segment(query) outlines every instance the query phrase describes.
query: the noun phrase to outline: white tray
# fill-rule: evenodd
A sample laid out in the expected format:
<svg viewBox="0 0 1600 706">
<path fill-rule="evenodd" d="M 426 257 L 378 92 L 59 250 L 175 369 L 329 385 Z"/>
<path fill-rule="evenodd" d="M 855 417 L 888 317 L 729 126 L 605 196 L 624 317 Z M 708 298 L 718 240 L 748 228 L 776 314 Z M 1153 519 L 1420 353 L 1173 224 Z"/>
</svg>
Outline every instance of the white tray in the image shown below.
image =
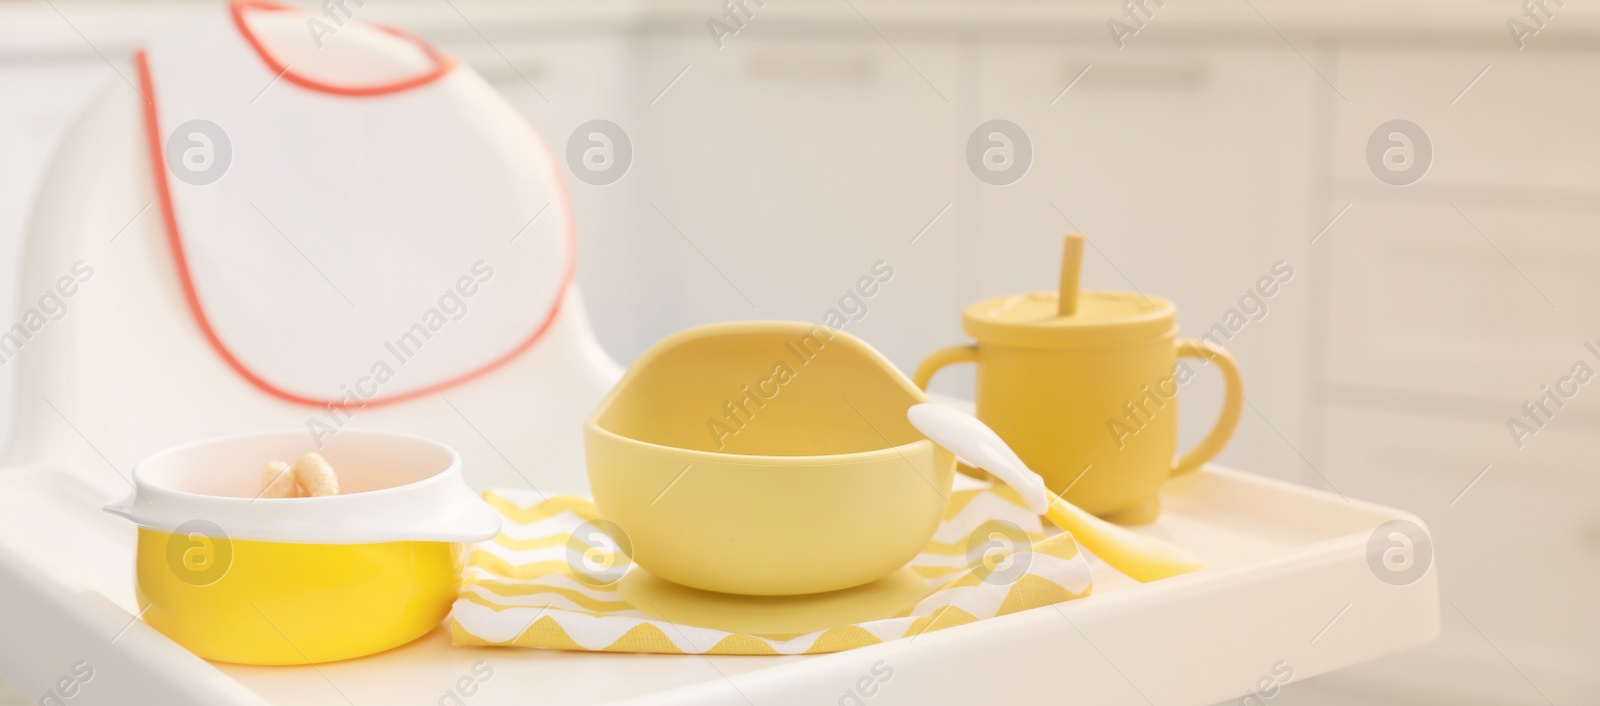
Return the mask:
<svg viewBox="0 0 1600 706">
<path fill-rule="evenodd" d="M 1095 562 L 1096 590 L 1087 598 L 843 653 L 804 657 L 721 657 L 597 654 L 498 648 L 454 648 L 443 628 L 410 645 L 381 655 L 315 667 L 247 667 L 202 661 L 134 618 L 132 526 L 99 510 L 105 499 L 66 475 L 41 470 L 0 473 L 0 674 L 36 700 L 82 659 L 96 671 L 70 703 L 452 704 L 447 692 L 473 690 L 458 703 L 474 706 L 517 703 L 820 704 L 1030 703 L 1199 705 L 1238 699 L 1279 679 L 1290 668 L 1296 681 L 1430 641 L 1439 633 L 1437 570 L 1404 587 L 1381 581 L 1369 565 L 1367 546 L 1371 532 L 1389 519 L 1420 520 L 1405 513 L 1223 468 L 1211 467 L 1168 484 L 1161 521 L 1141 530 L 1173 540 L 1209 561 L 1211 569 L 1142 586 Z"/>
</svg>

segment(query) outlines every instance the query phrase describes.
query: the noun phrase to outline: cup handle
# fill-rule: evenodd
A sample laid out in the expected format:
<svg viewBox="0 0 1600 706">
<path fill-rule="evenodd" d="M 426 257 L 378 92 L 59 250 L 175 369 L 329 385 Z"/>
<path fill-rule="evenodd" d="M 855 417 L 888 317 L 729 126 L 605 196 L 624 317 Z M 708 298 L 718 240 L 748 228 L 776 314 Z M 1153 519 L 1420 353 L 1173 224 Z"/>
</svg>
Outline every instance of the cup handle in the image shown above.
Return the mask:
<svg viewBox="0 0 1600 706">
<path fill-rule="evenodd" d="M 1177 458 L 1171 473 L 1175 475 L 1192 471 L 1211 459 L 1222 450 L 1234 432 L 1242 412 L 1243 398 L 1242 380 L 1236 362 L 1227 352 L 1211 344 L 1196 339 L 1184 339 L 1177 342 L 1179 357 L 1197 358 L 1216 363 L 1223 374 L 1226 386 L 1226 395 L 1219 418 L 1209 433 L 1194 447 Z"/>
<path fill-rule="evenodd" d="M 971 362 L 976 362 L 978 354 L 978 346 L 974 344 L 952 346 L 941 349 L 929 355 L 918 367 L 913 376 L 913 382 L 919 389 L 926 390 L 931 378 L 939 369 L 952 364 Z"/>
</svg>

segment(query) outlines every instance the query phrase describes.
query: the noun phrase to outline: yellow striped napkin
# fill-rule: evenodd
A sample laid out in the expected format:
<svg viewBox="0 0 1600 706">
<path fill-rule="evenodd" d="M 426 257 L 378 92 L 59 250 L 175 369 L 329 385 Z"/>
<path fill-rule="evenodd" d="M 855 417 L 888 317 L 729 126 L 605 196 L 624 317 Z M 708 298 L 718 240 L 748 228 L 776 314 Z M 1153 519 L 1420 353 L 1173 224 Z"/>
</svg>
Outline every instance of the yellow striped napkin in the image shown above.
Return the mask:
<svg viewBox="0 0 1600 706">
<path fill-rule="evenodd" d="M 569 542 L 574 529 L 599 518 L 589 498 L 562 496 L 542 500 L 531 491 L 487 490 L 483 498 L 504 516 L 501 535 L 470 550 L 460 596 L 453 606 L 450 625 L 454 645 L 486 645 L 593 651 L 687 654 L 814 654 L 855 648 L 1082 597 L 1092 590 L 1090 568 L 1069 533 L 1046 536 L 1037 517 L 1028 512 L 1014 491 L 1001 485 L 956 492 L 931 543 L 909 565 L 927 581 L 927 592 L 917 604 L 896 616 L 799 635 L 741 635 L 705 628 L 670 624 L 635 609 L 619 595 L 616 584 L 597 586 L 583 580 L 571 569 Z M 1011 567 L 997 574 L 987 567 Z"/>
</svg>

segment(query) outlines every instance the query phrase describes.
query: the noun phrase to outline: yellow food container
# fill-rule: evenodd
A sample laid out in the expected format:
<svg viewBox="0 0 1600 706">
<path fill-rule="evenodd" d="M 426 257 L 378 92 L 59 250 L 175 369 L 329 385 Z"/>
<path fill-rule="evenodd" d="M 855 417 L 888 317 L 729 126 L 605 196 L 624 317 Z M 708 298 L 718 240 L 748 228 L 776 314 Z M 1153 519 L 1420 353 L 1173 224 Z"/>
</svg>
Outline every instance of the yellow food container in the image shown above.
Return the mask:
<svg viewBox="0 0 1600 706">
<path fill-rule="evenodd" d="M 457 594 L 462 543 L 489 539 L 499 532 L 499 517 L 463 482 L 459 455 L 442 444 L 422 438 L 385 432 L 342 430 L 317 449 L 304 431 L 267 432 L 209 439 L 172 448 L 145 459 L 134 469 L 134 494 L 105 509 L 139 524 L 136 557 L 136 593 L 143 621 L 203 658 L 246 664 L 306 664 L 348 659 L 391 649 L 425 635 L 445 619 Z M 270 460 L 290 461 L 315 448 L 337 472 L 341 495 L 300 498 L 257 498 L 263 467 Z"/>
<path fill-rule="evenodd" d="M 1122 523 L 1139 524 L 1154 520 L 1159 512 L 1158 489 L 1171 475 L 1195 469 L 1221 451 L 1237 425 L 1243 402 L 1242 382 L 1235 362 L 1224 350 L 1199 340 L 1177 338 L 1176 307 L 1166 299 L 1137 292 L 1077 291 L 1083 237 L 1068 236 L 1059 291 L 1026 293 L 983 300 L 968 306 L 962 313 L 963 328 L 978 343 L 948 347 L 932 354 L 920 365 L 912 379 L 923 389 L 937 370 L 953 363 L 976 362 L 976 416 L 1000 435 L 1052 491 L 1084 510 Z M 1188 365 L 1177 367 L 1178 358 L 1195 358 L 1215 364 L 1225 378 L 1226 396 L 1220 417 L 1208 435 L 1189 452 L 1176 457 L 1178 389 L 1199 371 Z"/>
<path fill-rule="evenodd" d="M 921 435 L 907 420 L 907 410 L 927 397 L 878 352 L 851 334 L 799 322 L 751 322 L 710 325 L 684 331 L 662 340 L 639 358 L 586 422 L 585 441 L 589 479 L 600 515 L 624 531 L 634 561 L 657 577 L 684 586 L 725 593 L 774 596 L 819 593 L 863 585 L 894 573 L 923 549 L 941 520 L 954 476 L 955 456 Z"/>
</svg>

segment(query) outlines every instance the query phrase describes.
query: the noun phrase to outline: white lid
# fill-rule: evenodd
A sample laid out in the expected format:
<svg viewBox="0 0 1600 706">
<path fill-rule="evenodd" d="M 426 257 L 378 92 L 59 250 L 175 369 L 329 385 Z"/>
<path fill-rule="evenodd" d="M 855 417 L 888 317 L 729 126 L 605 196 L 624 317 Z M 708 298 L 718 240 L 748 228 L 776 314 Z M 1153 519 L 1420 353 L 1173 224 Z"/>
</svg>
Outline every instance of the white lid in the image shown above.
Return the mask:
<svg viewBox="0 0 1600 706">
<path fill-rule="evenodd" d="M 252 433 L 201 440 L 164 450 L 141 461 L 133 470 L 134 493 L 120 502 L 106 505 L 104 510 L 128 518 L 143 528 L 171 532 L 188 525 L 207 535 L 219 528 L 229 539 L 320 544 L 347 544 L 404 541 L 470 542 L 490 539 L 498 533 L 501 519 L 462 479 L 459 455 L 447 446 L 424 438 L 388 432 L 344 430 L 325 438 L 319 450 L 305 430 Z M 341 495 L 306 498 L 257 498 L 264 466 L 273 459 L 292 463 L 307 451 L 317 451 L 330 463 L 339 479 Z"/>
</svg>

